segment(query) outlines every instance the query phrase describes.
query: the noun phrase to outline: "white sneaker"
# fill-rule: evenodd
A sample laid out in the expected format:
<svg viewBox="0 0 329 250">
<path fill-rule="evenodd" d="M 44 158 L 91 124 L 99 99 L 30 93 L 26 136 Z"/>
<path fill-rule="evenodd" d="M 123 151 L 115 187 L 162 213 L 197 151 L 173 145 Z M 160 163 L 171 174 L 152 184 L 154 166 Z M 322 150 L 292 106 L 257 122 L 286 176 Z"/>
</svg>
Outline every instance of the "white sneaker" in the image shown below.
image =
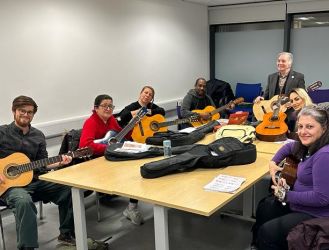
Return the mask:
<svg viewBox="0 0 329 250">
<path fill-rule="evenodd" d="M 123 211 L 123 215 L 128 219 L 131 220 L 132 223 L 136 225 L 141 225 L 144 221 L 142 214 L 140 212 L 137 208 L 129 209 L 129 207 L 128 207 Z"/>
</svg>

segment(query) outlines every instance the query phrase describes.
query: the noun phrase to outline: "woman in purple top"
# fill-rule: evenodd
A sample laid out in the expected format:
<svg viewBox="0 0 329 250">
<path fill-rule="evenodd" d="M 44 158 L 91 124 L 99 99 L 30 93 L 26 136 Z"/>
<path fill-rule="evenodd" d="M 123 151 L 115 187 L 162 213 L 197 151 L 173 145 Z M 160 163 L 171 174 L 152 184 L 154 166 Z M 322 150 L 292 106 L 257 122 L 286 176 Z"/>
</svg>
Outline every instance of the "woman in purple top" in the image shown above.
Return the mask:
<svg viewBox="0 0 329 250">
<path fill-rule="evenodd" d="M 329 183 L 328 179 L 329 175 L 329 115 L 327 111 L 316 106 L 307 106 L 299 112 L 297 119 L 297 126 L 298 140 L 294 142 L 284 145 L 275 155 L 269 165 L 270 172 L 273 182 L 272 188 L 274 192 L 273 196 L 263 199 L 258 205 L 256 216 L 256 222 L 253 227 L 253 238 L 252 249 L 288 249 L 286 238 L 290 230 L 302 221 L 317 217 L 329 217 Z M 287 186 L 285 179 L 281 178 L 277 182 L 275 176 L 277 172 L 283 170 L 277 165 L 289 155 L 293 155 L 297 159 L 301 159 L 298 165 L 297 178 L 295 184 L 291 187 Z"/>
</svg>

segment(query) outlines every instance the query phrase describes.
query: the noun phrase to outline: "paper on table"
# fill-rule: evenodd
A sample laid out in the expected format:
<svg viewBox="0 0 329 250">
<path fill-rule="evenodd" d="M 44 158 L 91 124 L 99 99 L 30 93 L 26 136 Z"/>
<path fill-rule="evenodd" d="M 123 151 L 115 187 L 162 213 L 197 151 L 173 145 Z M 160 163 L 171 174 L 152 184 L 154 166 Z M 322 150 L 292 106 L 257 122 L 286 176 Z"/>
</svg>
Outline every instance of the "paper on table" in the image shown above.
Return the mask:
<svg viewBox="0 0 329 250">
<path fill-rule="evenodd" d="M 115 151 L 121 152 L 136 153 L 148 151 L 148 150 L 150 147 L 151 146 L 146 144 L 134 142 L 128 141 L 126 141 L 122 144 L 124 145 L 120 148 L 115 149 Z"/>
<path fill-rule="evenodd" d="M 238 177 L 221 174 L 220 174 L 211 181 L 211 182 L 204 186 L 204 189 L 208 191 L 214 191 L 223 192 L 234 193 L 241 185 L 246 179 L 242 177 Z"/>
</svg>

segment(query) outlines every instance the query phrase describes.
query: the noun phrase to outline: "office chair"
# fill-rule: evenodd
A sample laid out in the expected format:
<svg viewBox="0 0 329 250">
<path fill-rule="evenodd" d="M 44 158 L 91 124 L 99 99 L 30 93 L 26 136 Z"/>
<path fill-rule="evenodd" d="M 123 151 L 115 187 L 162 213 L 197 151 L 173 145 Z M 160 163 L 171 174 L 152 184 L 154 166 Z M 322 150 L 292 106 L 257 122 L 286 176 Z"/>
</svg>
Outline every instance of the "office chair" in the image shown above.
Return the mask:
<svg viewBox="0 0 329 250">
<path fill-rule="evenodd" d="M 10 209 L 4 201 L 0 199 L 0 227 L 2 242 L 2 249 L 5 250 L 6 250 L 5 240 L 4 233 L 3 225 L 2 220 L 2 213 Z M 43 218 L 43 205 L 42 201 L 39 201 L 39 219 L 42 220 Z"/>
<path fill-rule="evenodd" d="M 309 90 L 308 94 L 314 103 L 316 104 L 325 102 L 329 102 L 329 89 L 316 89 L 318 90 L 310 91 Z"/>
<path fill-rule="evenodd" d="M 234 113 L 239 111 L 248 112 L 249 112 L 249 118 L 248 118 L 250 121 L 253 117 L 253 113 L 252 108 L 254 99 L 258 96 L 260 96 L 262 92 L 262 88 L 261 83 L 237 83 L 236 87 L 235 96 L 237 98 L 242 97 L 244 98 L 244 102 L 235 106 L 234 110 L 230 110 L 230 113 Z"/>
</svg>

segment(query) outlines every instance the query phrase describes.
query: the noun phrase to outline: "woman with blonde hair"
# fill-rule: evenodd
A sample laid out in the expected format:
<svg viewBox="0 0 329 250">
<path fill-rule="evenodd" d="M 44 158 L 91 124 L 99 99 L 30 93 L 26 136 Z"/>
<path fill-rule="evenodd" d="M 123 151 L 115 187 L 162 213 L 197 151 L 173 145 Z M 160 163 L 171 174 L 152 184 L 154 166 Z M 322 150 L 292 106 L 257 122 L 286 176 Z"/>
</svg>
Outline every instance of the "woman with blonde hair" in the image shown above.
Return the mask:
<svg viewBox="0 0 329 250">
<path fill-rule="evenodd" d="M 296 123 L 296 119 L 298 114 L 300 110 L 306 106 L 312 105 L 313 103 L 311 99 L 305 90 L 306 89 L 300 88 L 295 88 L 290 91 L 288 95 L 290 102 L 291 111 L 289 112 L 288 110 L 287 115 L 287 124 L 290 132 L 295 132 L 296 128 L 295 129 Z"/>
</svg>

